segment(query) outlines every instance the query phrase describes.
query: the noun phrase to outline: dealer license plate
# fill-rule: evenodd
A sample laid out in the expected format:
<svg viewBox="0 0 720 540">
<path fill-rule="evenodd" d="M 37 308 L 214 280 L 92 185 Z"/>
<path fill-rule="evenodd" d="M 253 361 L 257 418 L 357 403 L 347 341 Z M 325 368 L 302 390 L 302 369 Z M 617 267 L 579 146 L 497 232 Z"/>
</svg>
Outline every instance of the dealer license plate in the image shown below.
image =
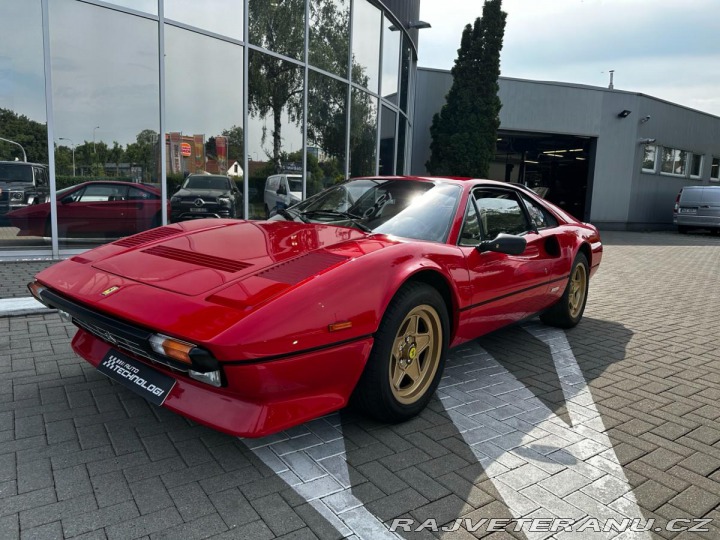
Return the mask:
<svg viewBox="0 0 720 540">
<path fill-rule="evenodd" d="M 697 212 L 697 208 L 680 208 L 679 211 L 679 213 L 686 214 L 696 214 Z"/>
<path fill-rule="evenodd" d="M 191 212 L 200 213 L 205 213 L 208 211 L 207 208 L 199 207 L 191 207 L 190 210 Z"/>
<path fill-rule="evenodd" d="M 97 367 L 100 372 L 143 397 L 155 405 L 162 405 L 176 383 L 175 379 L 159 372 L 111 348 Z"/>
</svg>

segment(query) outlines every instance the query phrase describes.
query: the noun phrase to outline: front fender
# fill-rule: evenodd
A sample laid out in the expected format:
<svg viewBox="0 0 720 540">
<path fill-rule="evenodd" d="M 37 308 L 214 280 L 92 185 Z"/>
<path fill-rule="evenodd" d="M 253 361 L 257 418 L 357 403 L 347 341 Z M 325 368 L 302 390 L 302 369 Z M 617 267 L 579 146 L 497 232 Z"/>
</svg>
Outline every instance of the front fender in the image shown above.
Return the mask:
<svg viewBox="0 0 720 540">
<path fill-rule="evenodd" d="M 456 318 L 452 308 L 463 305 L 463 290 L 467 289 L 468 273 L 461 250 L 453 246 L 419 242 L 399 242 L 351 260 L 289 288 L 263 305 L 256 308 L 241 321 L 215 338 L 209 345 L 218 359 L 237 360 L 252 360 L 285 356 L 327 347 L 334 344 L 367 338 L 376 332 L 388 305 L 401 286 L 409 280 L 433 273 L 446 282 L 451 300 L 451 320 Z M 329 326 L 338 323 L 349 323 L 342 330 L 332 331 Z"/>
</svg>

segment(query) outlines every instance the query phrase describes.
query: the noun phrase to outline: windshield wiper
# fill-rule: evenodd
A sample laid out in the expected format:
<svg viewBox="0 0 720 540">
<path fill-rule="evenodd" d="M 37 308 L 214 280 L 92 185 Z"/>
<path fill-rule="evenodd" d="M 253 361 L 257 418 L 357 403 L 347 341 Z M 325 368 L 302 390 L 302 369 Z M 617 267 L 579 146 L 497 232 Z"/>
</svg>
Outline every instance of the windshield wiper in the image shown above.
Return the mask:
<svg viewBox="0 0 720 540">
<path fill-rule="evenodd" d="M 277 208 L 276 213 L 280 215 L 287 220 L 294 221 L 295 217 L 299 217 L 302 222 L 308 223 L 308 220 L 304 218 L 303 214 L 298 213 L 297 216 L 295 215 L 285 208 Z"/>
<path fill-rule="evenodd" d="M 332 217 L 335 217 L 347 220 L 351 222 L 358 228 L 365 232 L 372 232 L 372 229 L 370 228 L 361 221 L 362 217 L 352 213 L 333 210 L 317 209 L 303 212 L 300 213 L 301 216 L 324 215 Z"/>
</svg>

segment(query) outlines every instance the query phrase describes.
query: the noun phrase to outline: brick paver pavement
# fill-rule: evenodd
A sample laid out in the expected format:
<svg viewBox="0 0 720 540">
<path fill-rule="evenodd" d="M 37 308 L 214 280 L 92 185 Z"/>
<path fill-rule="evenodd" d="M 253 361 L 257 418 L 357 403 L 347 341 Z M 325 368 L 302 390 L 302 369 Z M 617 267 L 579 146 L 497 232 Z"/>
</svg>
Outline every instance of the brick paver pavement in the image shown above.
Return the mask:
<svg viewBox="0 0 720 540">
<path fill-rule="evenodd" d="M 584 321 L 568 333 L 549 329 L 536 322 L 495 333 L 453 351 L 438 396 L 418 419 L 395 426 L 379 425 L 345 410 L 264 440 L 242 441 L 207 429 L 150 404 L 102 376 L 70 351 L 69 340 L 74 331 L 54 314 L 0 318 L 0 538 L 205 538 L 339 538 L 344 535 L 371 538 L 390 534 L 381 523 L 397 517 L 447 523 L 459 518 L 559 517 L 577 519 L 635 516 L 654 518 L 657 527 L 674 518 L 714 518 L 710 532 L 649 532 L 659 538 L 720 538 L 720 338 L 718 334 L 720 239 L 703 235 L 605 233 L 606 257 L 593 282 Z M 470 538 L 484 534 L 463 529 L 445 533 L 402 533 L 413 538 Z M 496 532 L 491 537 L 543 538 L 549 534 Z M 609 538 L 613 533 L 557 534 L 557 538 Z"/>
</svg>

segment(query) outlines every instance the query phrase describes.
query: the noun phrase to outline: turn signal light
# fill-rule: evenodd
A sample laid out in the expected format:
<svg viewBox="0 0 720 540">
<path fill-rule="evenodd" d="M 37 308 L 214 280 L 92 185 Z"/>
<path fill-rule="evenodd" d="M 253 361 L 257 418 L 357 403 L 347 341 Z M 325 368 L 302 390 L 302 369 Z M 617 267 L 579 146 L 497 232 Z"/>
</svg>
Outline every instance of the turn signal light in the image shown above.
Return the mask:
<svg viewBox="0 0 720 540">
<path fill-rule="evenodd" d="M 28 284 L 28 288 L 34 298 L 35 298 L 42 303 L 44 303 L 41 297 L 41 293 L 47 288 L 36 281 L 34 281 Z"/>
<path fill-rule="evenodd" d="M 193 364 L 189 354 L 195 347 L 195 345 L 160 334 L 156 334 L 150 337 L 149 342 L 153 350 L 157 353 L 186 364 Z"/>
</svg>

